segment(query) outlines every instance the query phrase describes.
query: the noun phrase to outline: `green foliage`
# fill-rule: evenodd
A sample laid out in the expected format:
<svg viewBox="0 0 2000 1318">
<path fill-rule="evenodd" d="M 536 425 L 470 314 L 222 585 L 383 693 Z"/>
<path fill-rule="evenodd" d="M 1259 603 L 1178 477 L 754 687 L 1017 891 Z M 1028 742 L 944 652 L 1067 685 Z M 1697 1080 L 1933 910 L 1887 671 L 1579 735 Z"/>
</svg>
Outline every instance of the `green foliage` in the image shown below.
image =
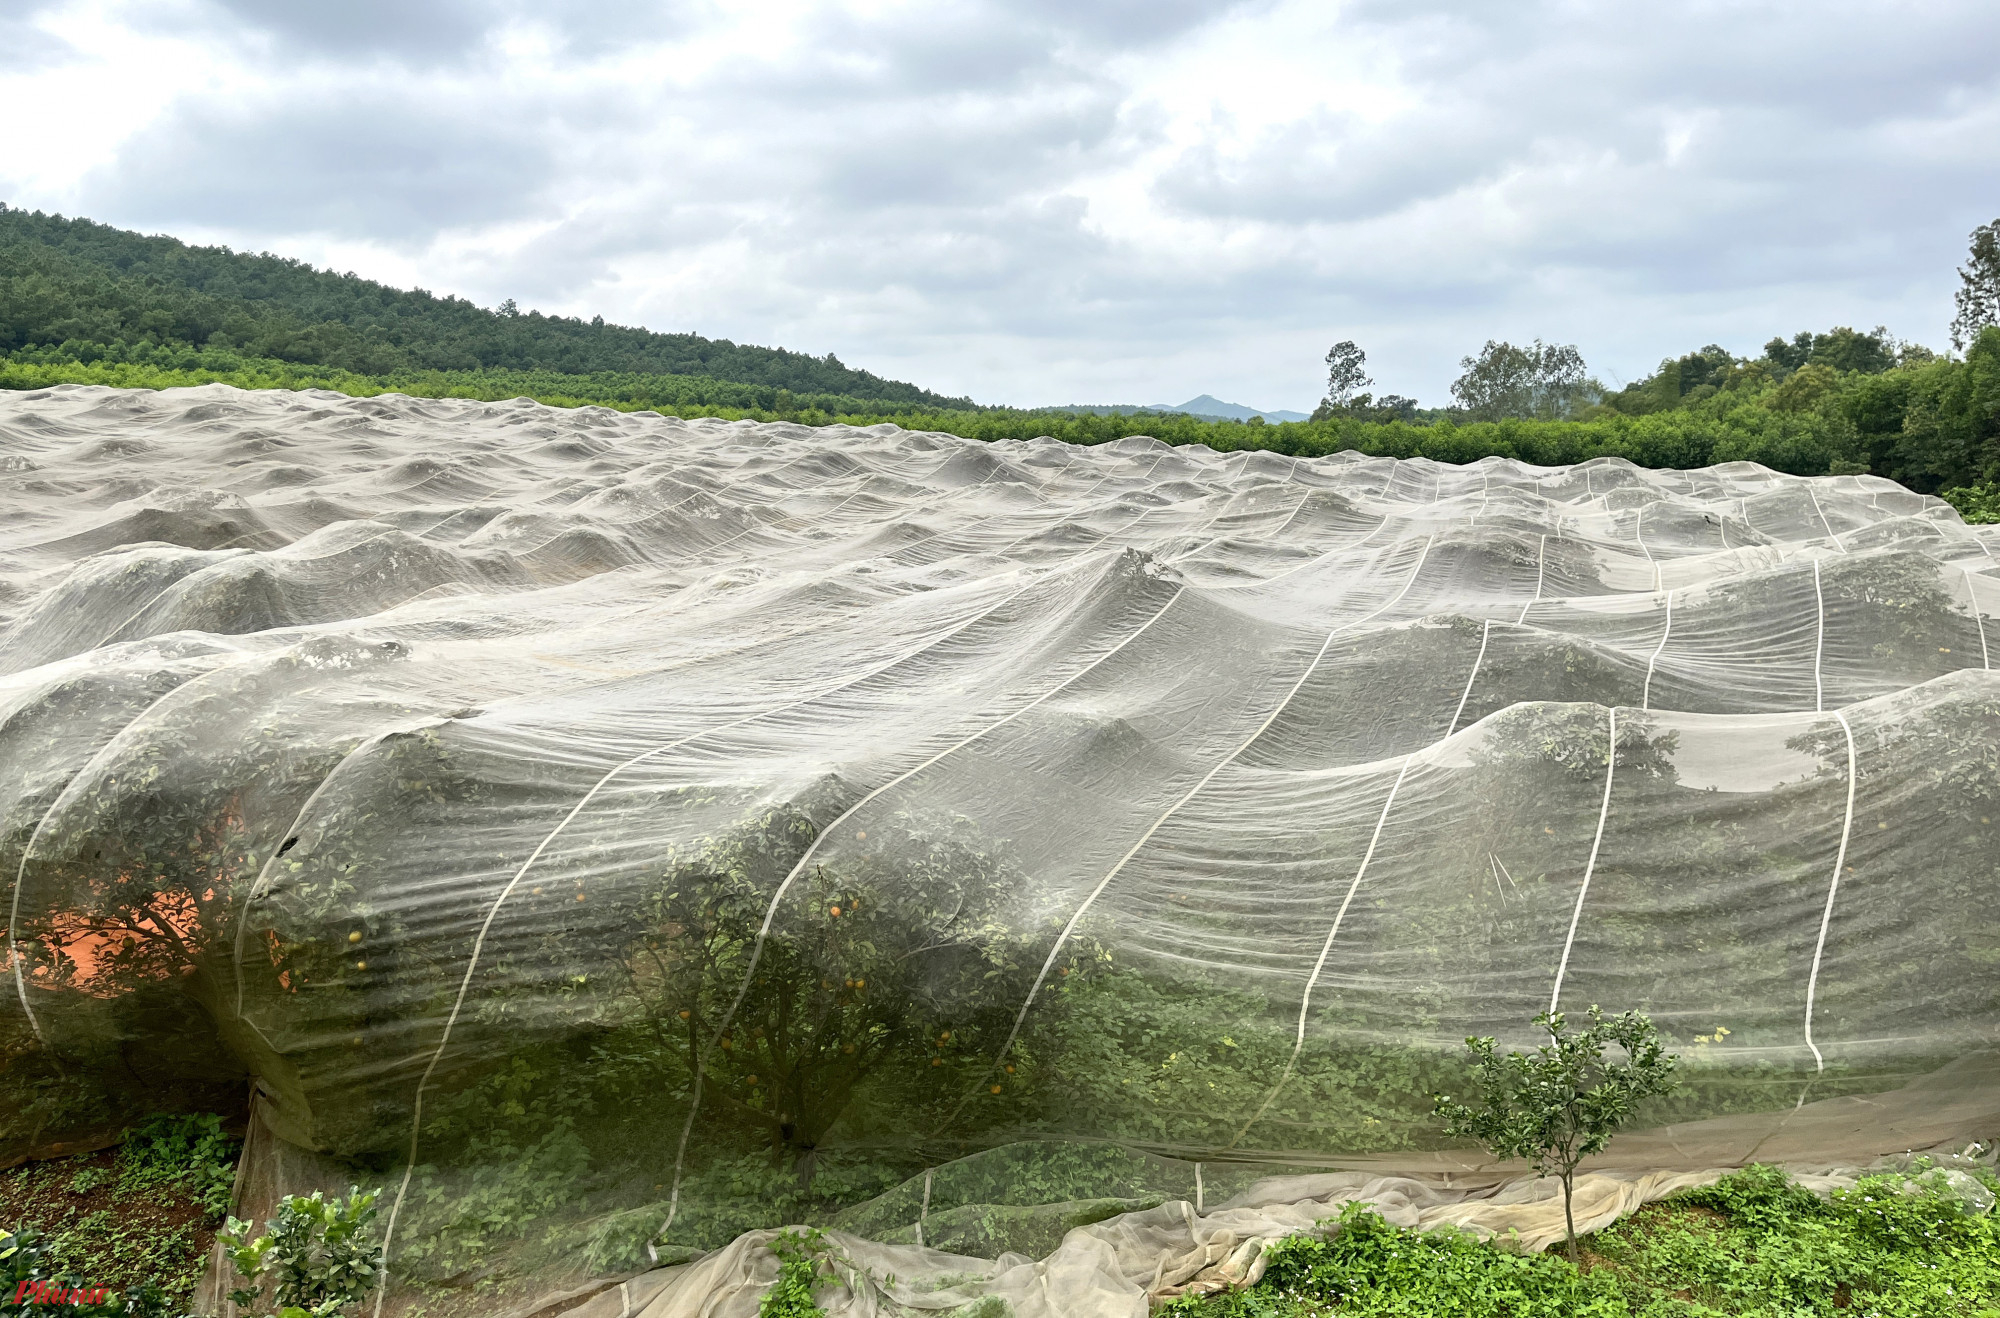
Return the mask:
<svg viewBox="0 0 2000 1318">
<path fill-rule="evenodd" d="M 759 1302 L 758 1318 L 809 1318 L 824 1312 L 816 1302 L 815 1295 L 820 1285 L 824 1236 L 816 1230 L 801 1232 L 786 1230 L 778 1233 L 768 1245 L 780 1261 L 780 1275 Z"/>
<path fill-rule="evenodd" d="M 1348 1205 L 1332 1233 L 1295 1236 L 1271 1246 L 1259 1285 L 1210 1297 L 1182 1297 L 1158 1312 L 1181 1318 L 1319 1318 L 1323 1315 L 1465 1315 L 1629 1318 L 1830 1318 L 1849 1312 L 1879 1318 L 1984 1318 L 2000 1309 L 2000 1218 L 1969 1211 L 1936 1172 L 1872 1177 L 1823 1201 L 1772 1167 L 1752 1167 L 1646 1208 L 1588 1240 L 1591 1267 L 1584 1272 L 1553 1255 L 1521 1256 L 1450 1230 L 1422 1233 L 1391 1227 L 1361 1205 Z"/>
<path fill-rule="evenodd" d="M 33 1253 L 46 1273 L 120 1288 L 131 1313 L 164 1314 L 191 1294 L 206 1263 L 203 1227 L 225 1211 L 234 1173 L 236 1143 L 223 1132 L 220 1117 L 158 1115 L 130 1132 L 108 1163 L 104 1154 L 27 1164 L 0 1173 L 0 1213 L 20 1214 L 22 1240 L 35 1239 Z"/>
<path fill-rule="evenodd" d="M 1679 1203 L 1717 1210 L 1738 1226 L 1762 1232 L 1782 1231 L 1794 1222 L 1825 1216 L 1825 1202 L 1790 1179 L 1780 1168 L 1755 1164 L 1707 1186 L 1685 1191 L 1676 1197 Z"/>
<path fill-rule="evenodd" d="M 1035 929 L 1014 923 L 1011 904 L 1033 884 L 962 816 L 924 821 L 903 813 L 872 825 L 864 841 L 800 875 L 767 923 L 769 897 L 818 833 L 810 817 L 774 811 L 669 856 L 642 909 L 642 937 L 626 949 L 627 981 L 643 1015 L 656 1024 L 662 1044 L 684 1053 L 687 1072 L 702 1071 L 705 1104 L 763 1132 L 771 1147 L 809 1181 L 820 1144 L 865 1088 L 892 1090 L 906 1114 L 947 1120 L 974 1089 L 982 1108 L 1008 1102 L 1008 1076 L 986 1076 L 1037 967 Z"/>
<path fill-rule="evenodd" d="M 1551 1039 L 1532 1053 L 1513 1052 L 1498 1057 L 1494 1038 L 1467 1038 L 1466 1045 L 1473 1055 L 1478 1107 L 1469 1106 L 1440 1094 L 1435 1107 L 1448 1135 L 1474 1138 L 1499 1158 L 1529 1159 L 1538 1175 L 1554 1175 L 1562 1181 L 1570 1254 L 1575 1259 L 1576 1244 L 1571 1202 L 1574 1171 L 1580 1161 L 1606 1147 L 1615 1131 L 1631 1117 L 1636 1102 L 1671 1090 L 1678 1057 L 1665 1053 L 1655 1028 L 1647 1017 L 1632 1011 L 1610 1019 L 1593 1003 L 1588 1028 L 1572 1034 L 1563 1013 L 1544 1011 L 1534 1021 Z M 1626 1053 L 1623 1061 L 1605 1062 L 1604 1050 L 1614 1043 Z"/>
<path fill-rule="evenodd" d="M 1590 1241 L 1601 1270 L 1616 1273 L 1634 1312 L 1663 1293 L 1687 1297 L 1693 1314 L 1737 1314 L 1771 1318 L 1856 1312 L 1885 1318 L 1988 1313 L 2000 1304 L 2000 1232 L 1991 1213 L 1973 1215 L 1938 1174 L 1872 1176 L 1824 1201 L 1793 1184 L 1778 1169 L 1754 1166 L 1650 1207 Z"/>
<path fill-rule="evenodd" d="M 144 1282 L 113 1292 L 92 1275 L 99 1271 L 86 1260 L 80 1265 L 64 1257 L 58 1243 L 28 1228 L 10 1229 L 0 1225 L 0 1313 L 58 1313 L 86 1318 L 176 1318 L 182 1311 L 156 1283 Z M 37 1302 L 29 1289 L 38 1285 L 63 1298 Z M 19 1305 L 14 1301 L 17 1293 L 24 1297 Z"/>
<path fill-rule="evenodd" d="M 1350 406 L 1362 390 L 1374 383 L 1365 370 L 1366 354 L 1353 340 L 1336 343 L 1328 352 L 1325 359 L 1329 371 L 1327 392 L 1322 405 L 1330 408 L 1344 408 Z"/>
<path fill-rule="evenodd" d="M 1182 1297 L 1158 1311 L 1164 1318 L 1298 1318 L 1332 1312 L 1344 1315 L 1451 1315 L 1455 1318 L 1612 1318 L 1628 1312 L 1612 1279 L 1583 1273 L 1550 1256 L 1507 1253 L 1450 1230 L 1421 1233 L 1393 1227 L 1362 1204 L 1348 1204 L 1330 1233 L 1293 1236 L 1269 1248 L 1265 1273 L 1258 1286 L 1208 1298 Z"/>
<path fill-rule="evenodd" d="M 426 1148 L 458 1170 L 448 1177 L 435 1161 L 417 1168 L 397 1263 L 404 1272 L 422 1276 L 451 1275 L 476 1266 L 494 1250 L 515 1243 L 535 1224 L 573 1203 L 591 1168 L 591 1152 L 577 1131 L 577 1120 L 594 1112 L 589 1086 L 561 1057 L 537 1050 L 524 1050 L 506 1058 L 495 1072 L 465 1084 L 426 1127 Z"/>
<path fill-rule="evenodd" d="M 1587 377 L 1582 357 L 1574 345 L 1545 344 L 1537 338 L 1528 348 L 1489 339 L 1477 356 L 1462 359 L 1463 374 L 1453 383 L 1452 394 L 1459 405 L 1472 420 L 1538 419 L 1546 421 L 1567 418 L 1603 391 Z"/>
<path fill-rule="evenodd" d="M 71 1193 L 81 1195 L 88 1194 L 100 1186 L 116 1180 L 118 1175 L 111 1169 L 100 1166 L 86 1166 L 80 1170 L 71 1178 L 66 1187 Z"/>
<path fill-rule="evenodd" d="M 823 1231 L 814 1228 L 780 1230 L 767 1245 L 780 1262 L 780 1276 L 760 1300 L 758 1318 L 809 1318 L 823 1312 L 815 1298 L 816 1292 L 830 1280 L 840 1280 L 857 1292 L 872 1293 L 880 1283 L 894 1284 L 894 1276 L 878 1280 L 833 1244 Z"/>
<path fill-rule="evenodd" d="M 313 1318 L 331 1318 L 359 1300 L 374 1283 L 382 1268 L 383 1249 L 373 1230 L 380 1190 L 363 1193 L 354 1186 L 346 1198 L 326 1198 L 319 1190 L 308 1196 L 291 1195 L 281 1201 L 278 1216 L 266 1223 L 267 1234 L 253 1238 L 251 1224 L 231 1217 L 219 1236 L 242 1285 L 229 1293 L 232 1302 L 246 1309 L 258 1304 L 267 1285 L 283 1318 L 298 1309 Z"/>
<path fill-rule="evenodd" d="M 1888 371 L 1897 364 L 1897 345 L 1885 327 L 1878 326 L 1872 333 L 1859 332 L 1847 327 L 1838 327 L 1826 333 L 1799 332 L 1789 343 L 1781 337 L 1774 338 L 1765 345 L 1764 360 L 1780 373 L 1795 372 L 1811 366 L 1835 373 L 1850 372 L 1873 374 Z"/>
<path fill-rule="evenodd" d="M 1941 491 L 1940 497 L 1953 506 L 1967 524 L 1989 524 L 2000 523 L 2000 482 L 1989 481 L 1978 485 L 1958 487 Z"/>
<path fill-rule="evenodd" d="M 162 1186 L 178 1186 L 201 1203 L 212 1214 L 222 1214 L 228 1207 L 236 1170 L 237 1142 L 223 1132 L 221 1118 L 214 1114 L 158 1115 L 127 1134 L 117 1159 L 118 1193 L 127 1194 Z"/>
</svg>

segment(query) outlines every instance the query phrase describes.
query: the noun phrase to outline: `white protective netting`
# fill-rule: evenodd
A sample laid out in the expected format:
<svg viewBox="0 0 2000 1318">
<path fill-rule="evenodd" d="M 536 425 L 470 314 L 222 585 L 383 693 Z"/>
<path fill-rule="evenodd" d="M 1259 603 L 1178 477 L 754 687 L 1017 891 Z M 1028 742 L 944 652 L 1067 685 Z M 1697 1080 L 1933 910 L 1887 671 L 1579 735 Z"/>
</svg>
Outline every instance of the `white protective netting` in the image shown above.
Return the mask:
<svg viewBox="0 0 2000 1318">
<path fill-rule="evenodd" d="M 953 1214 L 959 1255 L 1047 1254 L 1074 1225 L 1225 1198 L 1282 1169 L 1442 1167 L 1428 1094 L 1453 1082 L 1467 1033 L 1521 1042 L 1542 1007 L 1646 1009 L 1687 1059 L 1685 1087 L 1648 1116 L 1680 1132 L 1667 1165 L 1694 1171 L 1743 1161 L 1794 1113 L 1980 1066 L 2000 1029 L 1995 813 L 2000 810 L 2000 571 L 1993 532 L 1881 478 L 1791 478 L 1748 463 L 1665 473 L 1606 458 L 1572 468 L 1219 453 L 1136 438 L 1097 448 L 494 404 L 206 388 L 155 392 L 72 387 L 0 396 L 0 886 L 8 943 L 0 1039 L 0 1157 L 93 1136 L 159 1104 L 232 1101 L 254 1079 L 275 1132 L 390 1188 L 398 1285 L 441 1288 L 559 1266 L 617 1273 L 800 1219 L 915 1248 L 932 1216 Z"/>
</svg>

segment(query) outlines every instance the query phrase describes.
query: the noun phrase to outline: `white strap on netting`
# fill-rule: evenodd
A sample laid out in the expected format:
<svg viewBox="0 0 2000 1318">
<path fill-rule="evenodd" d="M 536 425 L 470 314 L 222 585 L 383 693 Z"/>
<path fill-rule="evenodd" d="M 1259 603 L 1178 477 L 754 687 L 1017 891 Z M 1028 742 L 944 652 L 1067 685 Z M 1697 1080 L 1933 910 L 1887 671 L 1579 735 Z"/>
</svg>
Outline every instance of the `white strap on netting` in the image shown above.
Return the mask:
<svg viewBox="0 0 2000 1318">
<path fill-rule="evenodd" d="M 1983 669 L 1990 671 L 1992 667 L 1984 625 L 1984 618 L 1974 583 L 1979 578 L 1969 568 L 1963 569 L 1974 622 L 1979 635 Z"/>
<path fill-rule="evenodd" d="M 1363 881 L 1374 856 L 1397 795 L 1418 754 L 1414 753 L 1405 758 L 1386 798 L 1361 861 L 1337 911 L 1309 976 L 1303 993 L 1295 1030 L 1295 1042 L 1280 1077 L 1256 1110 L 1239 1128 L 1228 1147 L 1233 1148 L 1260 1119 L 1288 1084 L 1302 1052 L 1313 994 L 1349 908 Z"/>
<path fill-rule="evenodd" d="M 1180 600 L 1187 587 L 1181 586 L 1147 621 L 1105 653 L 1029 703 L 971 733 L 921 763 L 871 791 L 820 830 L 772 896 L 734 999 L 708 1040 L 697 1053 L 695 1085 L 677 1151 L 674 1180 L 668 1215 L 656 1236 L 670 1229 L 676 1217 L 686 1149 L 699 1104 L 703 1060 L 732 1022 L 751 985 L 779 906 L 793 883 L 839 826 L 874 800 L 966 746 L 1038 707 L 1103 664 L 1145 633 Z"/>
<path fill-rule="evenodd" d="M 1430 754 L 1454 733 L 1482 666 L 1491 626 L 1489 619 L 1483 627 L 1481 644 L 1444 739 L 1406 757 L 1386 799 L 1359 867 L 1333 922 L 1303 993 L 1294 1048 L 1281 1076 L 1255 1113 L 1236 1133 L 1229 1147 L 1233 1148 L 1255 1124 L 1288 1084 L 1302 1050 L 1312 996 L 1348 909 L 1362 882 L 1378 846 L 1396 797 L 1411 766 L 1418 757 Z"/>
<path fill-rule="evenodd" d="M 924 1227 L 932 1194 L 933 1170 L 926 1168 L 919 1217 L 915 1225 L 915 1243 L 920 1247 L 925 1246 Z"/>
<path fill-rule="evenodd" d="M 649 749 L 608 769 L 532 851 L 489 907 L 475 937 L 462 979 L 439 1039 L 420 1078 L 413 1104 L 410 1149 L 403 1177 L 383 1231 L 384 1269 L 394 1230 L 411 1181 L 419 1147 L 424 1094 L 448 1046 L 482 956 L 485 944 L 497 915 L 540 857 L 614 778 L 638 764 L 693 742 L 812 702 L 889 671 L 926 650 L 932 649 L 994 614 L 1028 590 L 1042 578 L 1038 573 L 1019 589 L 1008 594 L 1000 602 L 877 667 L 820 692 L 761 710 Z M 374 1313 L 379 1318 L 387 1281 L 377 1292 Z M 697 1067 L 697 1094 L 701 1077 Z"/>
<path fill-rule="evenodd" d="M 1194 1164 L 1195 1186 L 1195 1211 L 1197 1215 L 1205 1215 L 1205 1190 L 1203 1176 L 1203 1164 L 1199 1160 Z"/>
<path fill-rule="evenodd" d="M 1647 503 L 1640 506 L 1635 523 L 1635 539 L 1653 569 L 1654 579 L 1652 588 L 1657 591 L 1661 588 L 1662 582 L 1660 565 L 1645 542 L 1643 535 L 1643 521 L 1646 512 L 1653 504 Z"/>
<path fill-rule="evenodd" d="M 1547 534 L 1541 534 L 1537 560 L 1537 580 L 1534 594 L 1529 602 L 1525 604 L 1517 621 L 1517 625 L 1524 625 L 1530 608 L 1541 600 L 1544 586 Z"/>
<path fill-rule="evenodd" d="M 1280 526 L 1271 534 L 1274 539 L 1282 536 L 1289 527 L 1291 523 L 1310 500 L 1314 491 L 1308 487 L 1305 494 Z"/>
<path fill-rule="evenodd" d="M 1559 1001 L 1579 922 L 1601 847 L 1612 791 L 1617 751 L 1616 728 L 1616 706 L 1609 709 L 1609 739 L 1606 770 L 1600 814 L 1592 846 L 1569 926 L 1551 995 L 1549 1012 L 1558 1010 Z"/>
<path fill-rule="evenodd" d="M 1642 711 L 1650 708 L 1650 688 L 1658 661 L 1670 637 L 1673 623 L 1673 606 L 1675 591 L 1669 590 L 1666 595 L 1665 604 L 1665 622 L 1661 638 L 1649 658 L 1642 693 Z"/>
<path fill-rule="evenodd" d="M 1811 478 L 1804 478 L 1807 482 L 1805 487 L 1813 505 L 1814 511 L 1821 521 L 1826 530 L 1828 536 L 1842 553 L 1848 552 L 1846 548 L 1841 542 L 1840 536 L 1834 532 L 1824 513 L 1815 493 Z"/>
<path fill-rule="evenodd" d="M 991 1065 L 1000 1066 L 1017 1038 L 1027 1016 L 1073 931 L 1114 879 L 1163 826 L 1228 766 L 1260 739 L 1285 710 L 1317 668 L 1335 638 L 1380 616 L 1401 601 L 1421 574 L 1435 535 L 1426 538 L 1414 569 L 1394 597 L 1361 618 L 1335 626 L 1323 640 L 1313 658 L 1283 698 L 1249 736 L 1225 756 L 1153 822 L 1096 885 L 1067 921 L 1018 1011 L 1012 1027 Z M 971 1097 L 968 1092 L 939 1126 L 940 1131 L 949 1126 Z"/>
<path fill-rule="evenodd" d="M 1493 620 L 1489 619 L 1482 624 L 1481 643 L 1473 665 L 1446 733 L 1447 739 L 1454 733 L 1463 714 L 1486 653 Z"/>
<path fill-rule="evenodd" d="M 1846 802 L 1840 841 L 1822 915 L 1807 985 L 1804 1030 L 1806 1044 L 1814 1056 L 1817 1073 L 1824 1071 L 1824 1060 L 1813 1036 L 1813 1017 L 1821 962 L 1850 838 L 1854 814 L 1857 776 L 1857 756 L 1851 727 L 1843 712 L 1835 711 L 1845 737 L 1848 760 Z"/>
<path fill-rule="evenodd" d="M 1817 616 L 1814 662 L 1815 698 L 1815 712 L 1824 712 L 1824 703 L 1822 668 L 1825 633 L 1825 608 L 1821 577 L 1820 559 L 1813 558 L 1813 569 Z"/>
<path fill-rule="evenodd" d="M 272 869 L 286 850 L 286 843 L 298 836 L 304 822 L 334 780 L 351 763 L 401 729 L 390 729 L 375 734 L 365 739 L 339 761 L 307 798 L 284 835 L 276 844 L 247 891 L 243 908 L 239 916 L 233 956 L 236 987 L 235 1016 L 263 1038 L 262 1030 L 246 1018 L 244 1009 L 246 988 L 243 973 L 243 962 L 251 905 L 267 894 L 273 881 Z"/>
</svg>

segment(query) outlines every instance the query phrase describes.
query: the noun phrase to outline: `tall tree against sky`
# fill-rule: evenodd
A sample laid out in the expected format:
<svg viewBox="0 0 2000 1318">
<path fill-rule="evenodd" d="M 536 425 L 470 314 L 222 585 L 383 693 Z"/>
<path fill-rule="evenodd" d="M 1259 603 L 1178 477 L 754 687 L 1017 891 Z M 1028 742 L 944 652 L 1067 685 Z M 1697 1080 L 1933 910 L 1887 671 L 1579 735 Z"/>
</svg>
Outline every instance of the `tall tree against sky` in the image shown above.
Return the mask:
<svg viewBox="0 0 2000 1318">
<path fill-rule="evenodd" d="M 1353 340 L 1346 340 L 1335 344 L 1328 352 L 1325 359 L 1328 366 L 1328 384 L 1324 404 L 1329 407 L 1340 408 L 1349 405 L 1361 390 L 1373 384 L 1365 369 L 1366 354 Z"/>
<path fill-rule="evenodd" d="M 1979 338 L 1980 329 L 2000 323 L 2000 218 L 1972 230 L 1967 265 L 1959 269 L 1961 286 L 1955 294 L 1955 314 L 1950 331 L 1953 348 L 1962 351 Z"/>
</svg>

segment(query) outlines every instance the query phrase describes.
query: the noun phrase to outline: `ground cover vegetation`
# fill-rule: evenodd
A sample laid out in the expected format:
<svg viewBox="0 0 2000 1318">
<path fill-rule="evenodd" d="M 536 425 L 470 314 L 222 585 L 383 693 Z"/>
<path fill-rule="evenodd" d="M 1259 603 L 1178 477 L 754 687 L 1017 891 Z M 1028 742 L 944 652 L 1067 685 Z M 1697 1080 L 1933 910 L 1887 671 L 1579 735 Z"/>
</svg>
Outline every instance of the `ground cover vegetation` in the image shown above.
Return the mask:
<svg viewBox="0 0 2000 1318">
<path fill-rule="evenodd" d="M 1612 1227 L 1584 1238 L 1580 1267 L 1555 1254 L 1525 1255 L 1450 1229 L 1421 1233 L 1392 1226 L 1359 1205 L 1350 1206 L 1330 1232 L 1291 1237 L 1272 1248 L 1264 1278 L 1252 1289 L 1179 1299 L 1160 1312 L 1178 1318 L 1321 1318 L 1325 1315 L 1451 1315 L 1473 1318 L 1781 1318 L 1843 1314 L 1880 1318 L 1983 1318 L 2000 1310 L 2000 1223 L 1990 1207 L 2000 1182 L 1990 1171 L 1948 1173 L 1919 1167 L 1914 1174 L 1881 1173 L 1823 1199 L 1801 1188 L 1777 1168 L 1754 1166 L 1645 1207 Z"/>
<path fill-rule="evenodd" d="M 59 1290 L 107 1290 L 113 1294 L 98 1305 L 68 1306 L 67 1312 L 167 1315 L 185 1311 L 228 1206 L 239 1143 L 215 1114 L 159 1116 L 128 1132 L 121 1145 L 103 1151 L 28 1163 L 0 1173 L 0 1255 L 11 1235 L 13 1253 L 0 1258 L 0 1313 L 5 1313 L 21 1283 L 38 1280 Z"/>
<path fill-rule="evenodd" d="M 1182 415 L 986 408 L 805 354 L 518 311 L 510 302 L 493 311 L 421 290 L 404 291 L 277 257 L 193 246 L 37 212 L 0 208 L 0 388 L 38 388 L 65 382 L 158 388 L 220 382 L 247 388 L 323 388 L 361 397 L 385 393 L 498 400 L 522 396 L 552 404 L 821 425 L 890 423 L 987 440 L 1048 436 L 1071 443 L 1104 443 L 1140 430 L 1166 442 L 1313 457 L 1341 451 L 1466 463 L 1491 454 L 1546 465 L 1617 455 L 1647 467 L 1689 467 L 1746 459 L 1799 475 L 1874 473 L 1947 498 L 1970 517 L 1990 518 L 2000 496 L 2000 247 L 1992 224 L 1974 232 L 1952 329 L 1955 356 L 1844 327 L 1772 339 L 1761 355 L 1741 358 L 1714 344 L 1663 362 L 1653 374 L 1615 390 L 1594 380 L 1574 345 L 1490 343 L 1466 360 L 1450 407 L 1421 409 L 1414 399 L 1366 392 L 1365 354 L 1349 341 L 1329 352 L 1329 393 L 1309 422 L 1213 421 Z"/>
</svg>

